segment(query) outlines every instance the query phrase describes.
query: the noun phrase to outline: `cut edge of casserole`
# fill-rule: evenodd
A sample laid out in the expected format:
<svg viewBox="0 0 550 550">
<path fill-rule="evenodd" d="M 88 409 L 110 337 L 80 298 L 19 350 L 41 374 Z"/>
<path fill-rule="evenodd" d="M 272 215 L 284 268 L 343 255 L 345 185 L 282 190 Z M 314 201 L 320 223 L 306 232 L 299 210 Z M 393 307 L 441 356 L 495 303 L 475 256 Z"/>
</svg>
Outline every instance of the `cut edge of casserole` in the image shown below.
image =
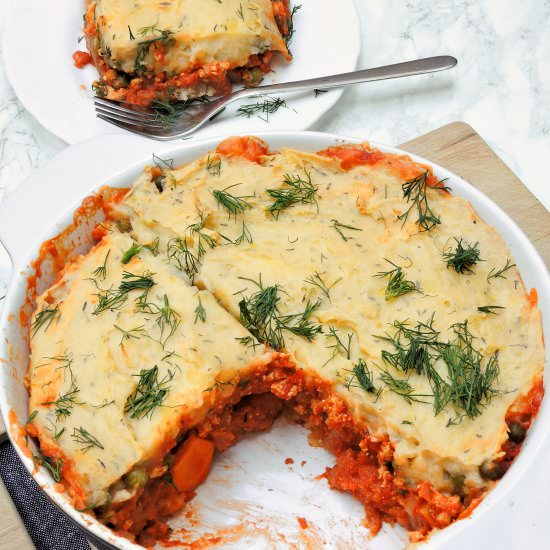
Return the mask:
<svg viewBox="0 0 550 550">
<path fill-rule="evenodd" d="M 308 428 L 317 442 L 336 455 L 336 464 L 324 473 L 331 487 L 351 493 L 364 504 L 368 526 L 375 534 L 384 522 L 400 524 L 415 542 L 469 514 L 511 464 L 541 403 L 544 350 L 535 290 L 528 293 L 501 237 L 478 217 L 468 202 L 452 195 L 429 169 L 404 156 L 382 153 L 366 145 L 333 147 L 317 154 L 284 149 L 275 155 L 257 138 L 229 138 L 208 155 L 177 168 L 148 166 L 129 192 L 108 193 L 108 220 L 93 231 L 99 243 L 87 254 L 65 265 L 54 284 L 39 297 L 32 324 L 30 382 L 32 421 L 26 428 L 37 437 L 51 467 L 61 460 L 60 473 L 76 508 L 91 508 L 99 519 L 125 536 L 147 546 L 169 535 L 168 518 L 183 507 L 206 477 L 214 452 L 223 452 L 248 432 L 266 430 L 283 411 Z"/>
<path fill-rule="evenodd" d="M 186 0 L 183 8 L 180 0 L 165 2 L 147 0 L 137 5 L 129 0 L 87 0 L 84 33 L 88 50 L 101 78 L 92 86 L 97 96 L 142 105 L 163 105 L 173 102 L 230 94 L 232 82 L 241 82 L 247 86 L 257 86 L 270 69 L 275 54 L 279 54 L 287 61 L 292 60 L 288 45 L 293 33 L 292 12 L 288 0 L 229 0 L 204 2 L 200 0 Z"/>
</svg>

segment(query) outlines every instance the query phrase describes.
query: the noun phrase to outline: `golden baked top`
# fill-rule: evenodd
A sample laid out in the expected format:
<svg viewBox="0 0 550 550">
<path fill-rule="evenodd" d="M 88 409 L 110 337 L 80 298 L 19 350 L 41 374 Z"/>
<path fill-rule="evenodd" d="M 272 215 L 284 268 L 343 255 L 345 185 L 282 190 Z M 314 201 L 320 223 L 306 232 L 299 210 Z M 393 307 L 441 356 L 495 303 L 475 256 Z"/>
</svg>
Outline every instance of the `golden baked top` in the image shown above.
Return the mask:
<svg viewBox="0 0 550 550">
<path fill-rule="evenodd" d="M 266 364 L 279 352 L 288 353 L 299 369 L 326 380 L 376 436 L 389 438 L 395 449 L 393 467 L 412 479 L 426 479 L 439 489 L 449 486 L 451 476 L 460 475 L 477 487 L 488 484 L 479 474 L 479 465 L 501 455 L 507 436 L 506 413 L 519 396 L 526 395 L 542 376 L 544 356 L 540 316 L 500 235 L 478 217 L 471 205 L 436 180 L 429 169 L 405 157 L 380 153 L 367 147 L 335 149 L 316 154 L 286 149 L 273 155 L 252 139 L 246 152 L 225 147 L 175 169 L 167 162 L 146 169 L 116 210 L 117 222 L 90 253 L 68 266 L 60 280 L 39 299 L 32 340 L 31 405 L 41 440 L 59 449 L 74 465 L 75 476 L 89 503 L 97 503 L 114 482 L 177 435 L 183 416 L 189 426 L 207 412 L 211 387 L 231 380 L 232 375 Z M 153 397 L 139 410 L 146 386 Z"/>
</svg>

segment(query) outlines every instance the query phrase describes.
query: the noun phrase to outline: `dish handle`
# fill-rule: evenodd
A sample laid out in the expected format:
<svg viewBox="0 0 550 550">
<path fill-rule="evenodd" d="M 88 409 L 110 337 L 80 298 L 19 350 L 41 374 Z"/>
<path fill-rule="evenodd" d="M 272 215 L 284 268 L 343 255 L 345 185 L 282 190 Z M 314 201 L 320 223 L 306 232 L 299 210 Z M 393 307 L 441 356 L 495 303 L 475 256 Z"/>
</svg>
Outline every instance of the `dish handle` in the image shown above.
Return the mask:
<svg viewBox="0 0 550 550">
<path fill-rule="evenodd" d="M 0 241 L 7 250 L 12 262 L 13 274 L 24 268 L 23 263 L 40 242 L 46 239 L 55 223 L 71 208 L 80 203 L 84 196 L 100 186 L 106 174 L 110 175 L 122 170 L 142 154 L 150 154 L 155 148 L 151 141 L 140 137 L 128 134 L 111 134 L 93 138 L 68 147 L 16 187 L 0 204 Z"/>
</svg>

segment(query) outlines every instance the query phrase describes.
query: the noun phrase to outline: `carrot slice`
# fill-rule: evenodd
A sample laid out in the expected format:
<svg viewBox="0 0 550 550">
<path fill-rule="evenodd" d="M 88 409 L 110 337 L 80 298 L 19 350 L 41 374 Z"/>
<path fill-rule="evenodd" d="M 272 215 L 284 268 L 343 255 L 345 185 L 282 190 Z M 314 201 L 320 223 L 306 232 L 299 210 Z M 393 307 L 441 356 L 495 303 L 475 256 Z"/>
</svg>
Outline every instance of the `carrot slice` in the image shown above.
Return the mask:
<svg viewBox="0 0 550 550">
<path fill-rule="evenodd" d="M 232 157 L 241 157 L 249 160 L 253 162 L 260 163 L 263 156 L 267 155 L 269 151 L 268 145 L 261 140 L 252 136 L 234 136 L 226 139 L 218 145 L 216 151 L 223 156 Z"/>
<path fill-rule="evenodd" d="M 192 434 L 183 444 L 176 454 L 172 468 L 172 477 L 174 484 L 180 492 L 188 492 L 193 490 L 205 481 L 210 469 L 214 453 L 214 443 L 209 440 L 202 439 Z"/>
</svg>

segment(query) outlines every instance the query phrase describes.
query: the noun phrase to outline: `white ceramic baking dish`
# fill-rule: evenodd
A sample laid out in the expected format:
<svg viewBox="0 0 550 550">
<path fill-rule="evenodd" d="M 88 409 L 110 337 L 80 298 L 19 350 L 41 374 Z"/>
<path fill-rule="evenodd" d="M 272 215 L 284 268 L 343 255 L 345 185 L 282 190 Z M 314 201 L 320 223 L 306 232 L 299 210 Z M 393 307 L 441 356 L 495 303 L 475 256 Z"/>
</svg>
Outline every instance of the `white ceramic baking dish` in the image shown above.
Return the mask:
<svg viewBox="0 0 550 550">
<path fill-rule="evenodd" d="M 36 470 L 32 461 L 24 454 L 8 416 L 12 410 L 22 424 L 28 416 L 28 397 L 23 382 L 27 366 L 27 348 L 19 320 L 19 311 L 26 298 L 27 277 L 32 274 L 31 262 L 37 257 L 41 243 L 69 225 L 74 211 L 85 197 L 104 184 L 116 187 L 129 187 L 146 163 L 150 163 L 153 148 L 164 158 L 173 158 L 176 164 L 189 161 L 216 146 L 222 137 L 162 147 L 131 136 L 114 135 L 93 139 L 71 147 L 18 187 L 0 206 L 0 240 L 9 252 L 14 268 L 0 322 L 0 407 L 8 433 L 23 463 L 53 502 L 93 538 L 118 548 L 130 550 L 138 547 L 113 533 L 88 515 L 77 512 L 63 494 L 55 491 L 53 480 L 44 469 Z M 201 487 L 192 507 L 201 517 L 200 533 L 236 526 L 246 516 L 249 528 L 244 539 L 220 545 L 225 548 L 285 548 L 293 544 L 305 548 L 313 542 L 327 548 L 401 548 L 407 543 L 402 531 L 385 527 L 377 537 L 368 542 L 368 532 L 361 526 L 362 508 L 350 497 L 329 490 L 326 483 L 314 479 L 330 462 L 330 456 L 321 450 L 308 447 L 302 429 L 278 423 L 273 432 L 246 440 L 220 457 L 207 483 Z M 548 539 L 548 527 L 541 510 L 540 496 L 533 502 L 534 489 L 550 488 L 550 476 L 544 464 L 550 450 L 550 405 L 544 400 L 538 416 L 530 430 L 521 453 L 505 476 L 468 519 L 460 521 L 433 536 L 425 547 L 433 548 L 525 548 L 544 547 Z M 538 294 L 546 341 L 550 341 L 550 279 L 548 271 L 538 253 L 519 228 L 499 207 L 463 179 L 426 160 L 410 155 L 417 161 L 432 165 L 437 176 L 446 179 L 453 192 L 469 200 L 483 219 L 498 229 L 510 248 L 527 288 L 536 287 Z M 362 141 L 355 138 L 312 132 L 277 132 L 258 135 L 274 150 L 286 146 L 315 151 L 337 143 Z M 309 465 L 301 474 L 283 464 L 286 456 L 307 458 Z M 296 521 L 296 515 L 306 517 L 317 534 L 307 542 Z M 81 231 L 79 249 L 84 251 L 89 244 L 89 237 Z M 189 527 L 183 514 L 173 522 L 176 527 Z M 383 151 L 401 153 L 397 148 L 374 144 Z M 49 285 L 47 270 L 40 284 Z"/>
</svg>

